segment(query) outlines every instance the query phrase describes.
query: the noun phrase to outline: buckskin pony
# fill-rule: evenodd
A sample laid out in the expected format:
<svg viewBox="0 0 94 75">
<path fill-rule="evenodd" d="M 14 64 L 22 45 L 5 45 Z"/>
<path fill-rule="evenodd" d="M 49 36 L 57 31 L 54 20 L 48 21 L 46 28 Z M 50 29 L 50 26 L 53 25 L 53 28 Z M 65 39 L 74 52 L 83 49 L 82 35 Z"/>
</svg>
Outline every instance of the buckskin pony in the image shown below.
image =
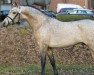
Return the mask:
<svg viewBox="0 0 94 75">
<path fill-rule="evenodd" d="M 37 43 L 39 47 L 39 49 L 41 60 L 41 75 L 45 75 L 45 68 L 46 60 L 46 56 L 48 56 L 51 64 L 53 68 L 54 75 L 58 75 L 58 71 L 57 70 L 55 61 L 53 53 L 53 50 L 50 48 L 57 47 L 65 47 L 71 45 L 73 45 L 77 43 L 82 42 L 87 45 L 90 49 L 90 51 L 92 55 L 93 59 L 94 57 L 94 21 L 92 20 L 84 20 L 68 22 L 62 22 L 56 19 L 49 17 L 43 13 L 39 10 L 35 8 L 26 6 L 17 6 L 13 7 L 10 11 L 10 12 L 7 17 L 6 17 L 2 23 L 3 26 L 7 26 L 11 24 L 12 23 L 16 23 L 14 22 L 18 21 L 18 14 L 20 14 L 20 19 L 26 19 L 29 24 L 32 28 L 33 33 Z"/>
</svg>

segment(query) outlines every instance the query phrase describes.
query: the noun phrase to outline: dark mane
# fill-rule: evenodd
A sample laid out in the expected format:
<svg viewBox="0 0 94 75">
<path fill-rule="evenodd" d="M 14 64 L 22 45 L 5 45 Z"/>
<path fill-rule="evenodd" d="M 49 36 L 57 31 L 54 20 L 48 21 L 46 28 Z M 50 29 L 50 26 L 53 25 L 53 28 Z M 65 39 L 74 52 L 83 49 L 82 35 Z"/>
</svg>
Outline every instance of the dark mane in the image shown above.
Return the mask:
<svg viewBox="0 0 94 75">
<path fill-rule="evenodd" d="M 29 6 L 27 7 L 31 7 L 39 11 L 45 15 L 49 17 L 44 11 L 41 10 L 43 9 L 40 9 L 34 6 Z M 22 6 L 26 6 L 28 5 L 24 5 Z M 51 18 L 51 17 L 50 16 L 50 18 Z"/>
<path fill-rule="evenodd" d="M 34 6 L 28 6 L 31 7 L 41 12 L 47 16 L 49 17 L 46 13 L 41 10 L 43 9 L 40 9 Z"/>
</svg>

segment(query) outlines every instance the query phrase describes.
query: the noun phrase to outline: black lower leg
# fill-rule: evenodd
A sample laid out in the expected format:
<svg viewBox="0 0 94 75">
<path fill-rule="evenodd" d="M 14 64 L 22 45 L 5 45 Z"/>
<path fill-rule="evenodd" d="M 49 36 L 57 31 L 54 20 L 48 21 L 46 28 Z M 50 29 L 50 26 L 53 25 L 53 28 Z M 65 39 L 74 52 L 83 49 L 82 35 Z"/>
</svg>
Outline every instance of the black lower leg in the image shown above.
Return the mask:
<svg viewBox="0 0 94 75">
<path fill-rule="evenodd" d="M 45 69 L 46 59 L 46 55 L 41 55 L 41 75 L 45 75 Z"/>
<path fill-rule="evenodd" d="M 52 51 L 51 50 L 50 55 L 48 52 L 48 56 L 51 64 L 53 68 L 54 74 L 54 75 L 58 75 L 58 70 L 57 72 L 55 61 L 54 56 Z"/>
</svg>

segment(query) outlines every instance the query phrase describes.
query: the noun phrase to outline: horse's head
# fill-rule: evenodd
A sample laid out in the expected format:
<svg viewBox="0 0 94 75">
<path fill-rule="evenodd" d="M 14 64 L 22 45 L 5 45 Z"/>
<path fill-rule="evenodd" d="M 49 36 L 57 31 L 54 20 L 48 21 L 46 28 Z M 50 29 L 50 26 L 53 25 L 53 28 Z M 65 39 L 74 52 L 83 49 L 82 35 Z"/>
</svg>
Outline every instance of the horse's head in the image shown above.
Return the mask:
<svg viewBox="0 0 94 75">
<path fill-rule="evenodd" d="M 6 26 L 17 23 L 17 21 L 18 23 L 20 19 L 24 19 L 28 21 L 30 24 L 32 20 L 32 23 L 35 23 L 35 21 L 40 20 L 41 20 L 41 16 L 43 19 L 44 15 L 44 14 L 37 9 L 32 7 L 23 6 L 19 6 L 15 5 L 14 6 L 10 11 L 8 15 L 4 20 L 2 23 L 4 23 L 1 25 Z"/>
<path fill-rule="evenodd" d="M 15 23 L 19 22 L 20 18 L 20 15 L 21 11 L 20 7 L 16 6 L 14 6 L 10 11 L 8 15 L 4 20 L 3 23 L 2 21 L 3 26 L 7 26 L 11 24 L 15 24 Z"/>
</svg>

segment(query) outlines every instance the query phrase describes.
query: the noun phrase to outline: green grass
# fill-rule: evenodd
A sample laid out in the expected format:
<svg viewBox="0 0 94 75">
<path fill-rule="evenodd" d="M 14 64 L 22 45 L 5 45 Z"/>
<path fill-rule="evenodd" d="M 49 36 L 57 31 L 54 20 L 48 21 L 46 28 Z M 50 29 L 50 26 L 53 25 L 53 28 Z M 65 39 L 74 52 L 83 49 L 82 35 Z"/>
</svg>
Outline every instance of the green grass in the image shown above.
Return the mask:
<svg viewBox="0 0 94 75">
<path fill-rule="evenodd" d="M 40 75 L 41 69 L 39 65 L 38 66 L 36 65 L 26 65 L 24 66 L 17 67 L 13 66 L 1 66 L 0 69 L 0 75 Z M 85 75 L 85 74 L 89 75 L 93 75 L 94 73 L 94 65 L 57 65 L 58 71 L 59 71 L 59 75 L 64 75 L 62 74 L 66 75 L 70 74 L 68 75 L 74 75 L 72 74 L 77 75 L 75 74 L 80 75 Z M 48 65 L 46 67 L 46 75 L 53 75 L 52 67 Z"/>
<path fill-rule="evenodd" d="M 88 19 L 94 20 L 94 18 L 86 16 L 82 16 L 72 15 L 58 15 L 56 18 L 61 21 L 69 22 L 70 21 L 75 21 L 79 20 Z"/>
<path fill-rule="evenodd" d="M 14 66 L 4 66 L 0 67 L 0 75 L 6 74 L 13 75 L 13 74 L 20 75 L 32 75 L 30 74 L 34 75 L 38 74 L 40 71 L 40 67 L 39 66 L 31 65 L 27 65 L 18 67 Z"/>
</svg>

